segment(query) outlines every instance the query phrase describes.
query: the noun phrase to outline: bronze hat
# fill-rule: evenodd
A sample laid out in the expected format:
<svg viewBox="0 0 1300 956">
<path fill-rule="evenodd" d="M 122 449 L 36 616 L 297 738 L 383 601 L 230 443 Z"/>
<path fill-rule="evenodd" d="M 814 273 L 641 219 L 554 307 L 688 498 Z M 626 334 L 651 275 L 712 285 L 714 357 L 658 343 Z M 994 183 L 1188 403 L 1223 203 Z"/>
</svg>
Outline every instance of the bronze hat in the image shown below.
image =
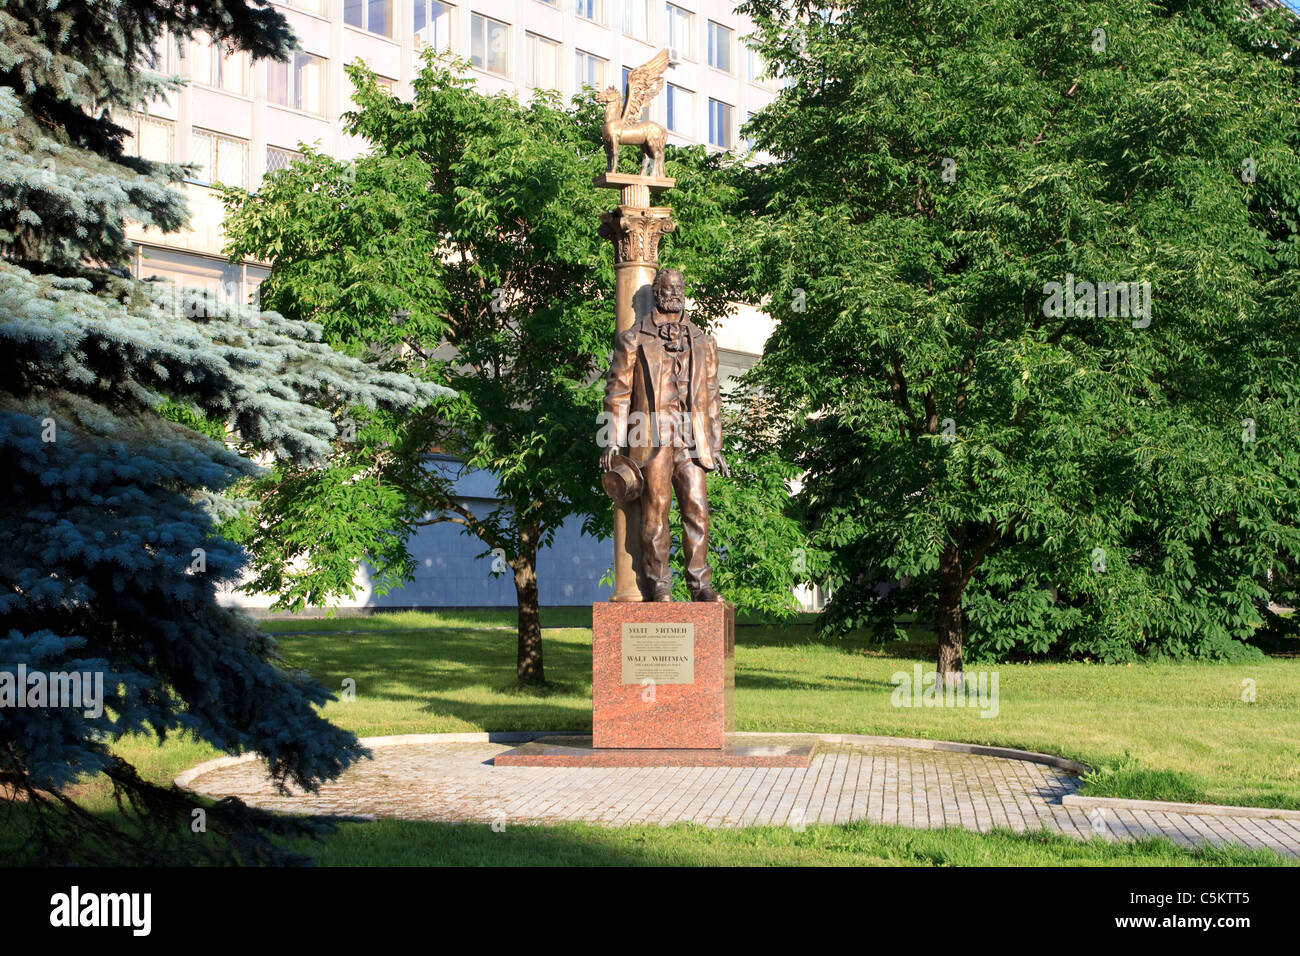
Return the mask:
<svg viewBox="0 0 1300 956">
<path fill-rule="evenodd" d="M 611 466 L 602 476 L 602 485 L 606 493 L 616 501 L 626 504 L 637 500 L 640 496 L 644 485 L 641 470 L 635 462 L 623 455 L 615 454 L 612 459 Z"/>
</svg>

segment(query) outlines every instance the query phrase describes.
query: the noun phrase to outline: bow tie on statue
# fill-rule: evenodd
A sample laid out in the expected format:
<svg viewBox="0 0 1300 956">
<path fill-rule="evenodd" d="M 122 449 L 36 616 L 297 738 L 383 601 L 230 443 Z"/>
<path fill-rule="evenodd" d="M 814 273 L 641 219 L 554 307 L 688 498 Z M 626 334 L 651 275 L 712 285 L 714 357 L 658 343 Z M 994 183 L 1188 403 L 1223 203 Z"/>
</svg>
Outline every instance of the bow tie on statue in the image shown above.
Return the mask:
<svg viewBox="0 0 1300 956">
<path fill-rule="evenodd" d="M 682 322 L 666 322 L 659 327 L 659 336 L 663 340 L 664 348 L 670 352 L 680 352 L 686 349 L 688 342 L 688 331 Z"/>
</svg>

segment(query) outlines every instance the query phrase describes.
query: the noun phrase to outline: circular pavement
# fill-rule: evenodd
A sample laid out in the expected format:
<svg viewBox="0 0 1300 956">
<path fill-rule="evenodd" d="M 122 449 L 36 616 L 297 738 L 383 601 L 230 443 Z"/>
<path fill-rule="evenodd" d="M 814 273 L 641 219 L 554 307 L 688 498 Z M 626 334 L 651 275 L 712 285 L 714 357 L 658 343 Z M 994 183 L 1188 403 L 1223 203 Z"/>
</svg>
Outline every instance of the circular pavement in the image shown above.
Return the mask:
<svg viewBox="0 0 1300 956">
<path fill-rule="evenodd" d="M 1300 815 L 1226 808 L 1177 813 L 1168 805 L 1074 797 L 1082 765 L 1046 755 L 952 743 L 845 735 L 777 735 L 793 741 L 819 741 L 808 768 L 668 767 L 600 768 L 492 766 L 494 756 L 538 735 L 480 733 L 371 738 L 363 741 L 374 753 L 313 793 L 278 794 L 255 755 L 209 761 L 181 775 L 176 784 L 212 799 L 234 796 L 253 806 L 284 812 L 468 823 L 551 824 L 573 821 L 604 825 L 695 823 L 714 826 L 842 824 L 858 820 L 923 828 L 958 826 L 983 833 L 1001 826 L 1021 832 L 1042 828 L 1080 838 L 1131 839 L 1159 835 L 1184 845 L 1233 843 L 1300 856 Z"/>
</svg>

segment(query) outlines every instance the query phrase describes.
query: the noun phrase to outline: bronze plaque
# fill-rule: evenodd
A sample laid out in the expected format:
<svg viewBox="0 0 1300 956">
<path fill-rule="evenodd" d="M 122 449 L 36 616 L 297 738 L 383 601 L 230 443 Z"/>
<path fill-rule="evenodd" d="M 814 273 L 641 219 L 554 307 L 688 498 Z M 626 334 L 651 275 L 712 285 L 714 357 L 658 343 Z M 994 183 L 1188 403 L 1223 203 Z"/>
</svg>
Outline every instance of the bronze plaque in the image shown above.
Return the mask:
<svg viewBox="0 0 1300 956">
<path fill-rule="evenodd" d="M 658 684 L 694 684 L 694 623 L 622 623 L 622 684 L 639 685 L 648 680 Z"/>
</svg>

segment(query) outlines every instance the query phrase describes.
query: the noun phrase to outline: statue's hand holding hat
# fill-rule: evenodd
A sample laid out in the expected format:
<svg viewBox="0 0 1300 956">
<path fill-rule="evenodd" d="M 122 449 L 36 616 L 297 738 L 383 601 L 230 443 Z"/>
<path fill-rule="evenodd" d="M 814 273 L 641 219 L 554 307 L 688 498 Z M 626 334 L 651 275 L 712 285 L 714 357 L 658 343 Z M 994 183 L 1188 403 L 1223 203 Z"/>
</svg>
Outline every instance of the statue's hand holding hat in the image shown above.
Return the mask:
<svg viewBox="0 0 1300 956">
<path fill-rule="evenodd" d="M 606 493 L 616 501 L 626 504 L 635 501 L 640 497 L 643 487 L 643 479 L 640 469 L 635 462 L 623 455 L 616 454 L 611 457 L 609 467 L 602 476 L 602 485 Z"/>
</svg>

